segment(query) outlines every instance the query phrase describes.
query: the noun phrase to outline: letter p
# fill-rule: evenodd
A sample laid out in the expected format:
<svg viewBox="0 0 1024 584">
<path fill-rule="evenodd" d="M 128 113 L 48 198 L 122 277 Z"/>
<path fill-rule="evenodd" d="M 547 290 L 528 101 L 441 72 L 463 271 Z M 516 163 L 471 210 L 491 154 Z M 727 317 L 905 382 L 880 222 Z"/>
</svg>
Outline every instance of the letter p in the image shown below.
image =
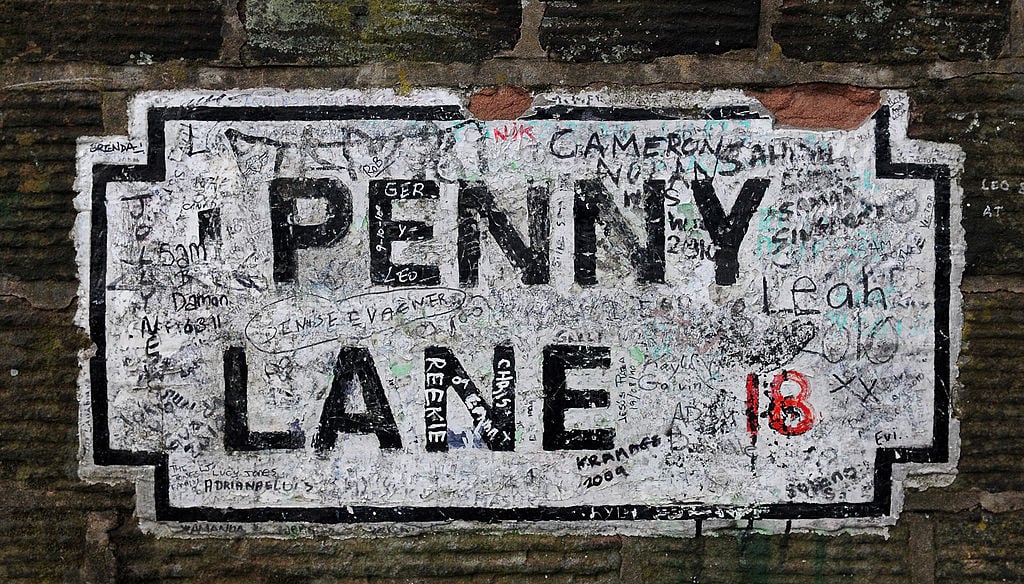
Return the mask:
<svg viewBox="0 0 1024 584">
<path fill-rule="evenodd" d="M 275 282 L 294 282 L 297 269 L 296 250 L 314 247 L 327 247 L 340 241 L 348 231 L 352 218 L 352 202 L 350 190 L 341 182 L 328 178 L 278 178 L 271 181 L 269 194 L 273 245 L 273 278 Z M 326 219 L 320 224 L 298 224 L 298 199 L 323 199 L 326 204 Z"/>
</svg>

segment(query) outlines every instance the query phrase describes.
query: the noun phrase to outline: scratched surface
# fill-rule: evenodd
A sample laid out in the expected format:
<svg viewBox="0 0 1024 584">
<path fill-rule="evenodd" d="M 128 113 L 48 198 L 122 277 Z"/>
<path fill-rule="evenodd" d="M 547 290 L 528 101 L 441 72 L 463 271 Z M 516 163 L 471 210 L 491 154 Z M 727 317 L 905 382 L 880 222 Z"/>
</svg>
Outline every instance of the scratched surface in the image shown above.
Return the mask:
<svg viewBox="0 0 1024 584">
<path fill-rule="evenodd" d="M 139 508 L 145 519 L 183 528 L 197 521 L 345 523 L 525 520 L 529 521 L 823 519 L 829 525 L 886 525 L 899 513 L 905 474 L 955 470 L 956 424 L 948 412 L 960 321 L 958 285 L 962 254 L 956 148 L 905 140 L 907 98 L 892 93 L 876 116 L 854 131 L 815 132 L 779 128 L 742 94 L 666 94 L 639 105 L 609 96 L 547 96 L 521 120 L 489 123 L 468 119 L 456 96 L 436 91 L 402 97 L 379 92 L 287 93 L 269 91 L 220 95 L 183 92 L 141 95 L 132 106 L 131 136 L 80 141 L 78 249 L 84 298 L 80 319 L 97 347 L 82 358 L 82 474 L 88 478 L 124 477 L 126 466 L 154 467 Z"/>
</svg>

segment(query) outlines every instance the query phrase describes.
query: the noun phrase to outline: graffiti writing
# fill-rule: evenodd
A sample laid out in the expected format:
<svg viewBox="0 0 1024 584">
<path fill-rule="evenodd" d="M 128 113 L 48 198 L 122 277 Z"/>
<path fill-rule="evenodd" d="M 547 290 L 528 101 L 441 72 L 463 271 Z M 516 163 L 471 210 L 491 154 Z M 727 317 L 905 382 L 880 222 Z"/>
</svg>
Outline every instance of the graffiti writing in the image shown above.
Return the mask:
<svg viewBox="0 0 1024 584">
<path fill-rule="evenodd" d="M 906 98 L 895 93 L 862 128 L 838 133 L 781 129 L 741 94 L 717 94 L 701 114 L 682 118 L 625 104 L 539 107 L 518 121 L 484 122 L 467 118 L 454 95 L 379 98 L 368 92 L 325 94 L 237 92 L 211 96 L 187 92 L 142 95 L 131 137 L 85 140 L 79 147 L 83 217 L 77 235 L 83 287 L 82 321 L 96 348 L 83 360 L 85 475 L 102 466 L 153 466 L 155 496 L 139 514 L 174 526 L 207 522 L 344 524 L 378 522 L 768 519 L 886 522 L 900 510 L 894 463 L 949 463 L 951 367 L 958 298 L 956 151 L 905 139 Z M 984 188 L 1008 190 L 1018 185 L 991 178 Z"/>
</svg>

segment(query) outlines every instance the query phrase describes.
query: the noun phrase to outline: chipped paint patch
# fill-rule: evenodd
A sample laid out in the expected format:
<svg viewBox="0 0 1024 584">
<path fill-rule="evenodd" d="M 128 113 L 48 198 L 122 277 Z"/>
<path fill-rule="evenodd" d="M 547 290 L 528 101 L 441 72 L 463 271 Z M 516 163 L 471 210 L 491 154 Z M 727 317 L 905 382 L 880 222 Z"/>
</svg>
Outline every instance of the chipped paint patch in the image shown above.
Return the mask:
<svg viewBox="0 0 1024 584">
<path fill-rule="evenodd" d="M 747 92 L 764 104 L 773 114 L 779 124 L 795 127 L 819 130 L 828 129 L 838 129 L 851 130 L 863 124 L 880 106 L 880 95 L 879 90 L 842 85 L 816 83 L 785 87 L 771 90 L 767 92 Z"/>
</svg>

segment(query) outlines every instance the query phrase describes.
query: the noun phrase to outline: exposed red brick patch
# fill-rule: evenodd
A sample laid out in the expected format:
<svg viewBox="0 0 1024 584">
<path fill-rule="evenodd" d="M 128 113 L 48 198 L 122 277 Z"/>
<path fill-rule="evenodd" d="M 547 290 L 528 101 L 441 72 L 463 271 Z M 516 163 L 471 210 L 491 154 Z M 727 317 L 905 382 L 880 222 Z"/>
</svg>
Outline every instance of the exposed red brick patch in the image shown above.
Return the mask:
<svg viewBox="0 0 1024 584">
<path fill-rule="evenodd" d="M 473 95 L 470 99 L 469 110 L 478 120 L 510 120 L 518 118 L 532 105 L 533 99 L 532 94 L 520 87 L 504 85 L 497 87 L 484 89 Z"/>
<path fill-rule="evenodd" d="M 880 98 L 878 90 L 842 85 L 815 83 L 784 87 L 764 92 L 747 92 L 761 102 L 775 115 L 778 124 L 810 129 L 853 129 L 859 126 L 880 107 Z"/>
</svg>

